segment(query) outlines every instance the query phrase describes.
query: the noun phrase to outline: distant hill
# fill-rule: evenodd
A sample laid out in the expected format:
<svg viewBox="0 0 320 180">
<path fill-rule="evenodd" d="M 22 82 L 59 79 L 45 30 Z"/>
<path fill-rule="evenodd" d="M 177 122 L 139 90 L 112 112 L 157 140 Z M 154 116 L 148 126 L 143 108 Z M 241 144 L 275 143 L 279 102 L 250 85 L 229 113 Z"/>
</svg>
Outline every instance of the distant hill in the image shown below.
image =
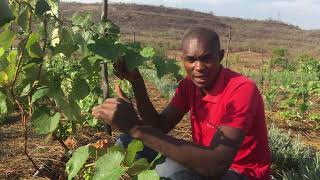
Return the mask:
<svg viewBox="0 0 320 180">
<path fill-rule="evenodd" d="M 242 51 L 249 50 L 259 52 L 263 49 L 265 51 L 270 52 L 273 47 L 283 47 L 288 48 L 291 53 L 306 51 L 316 55 L 320 55 L 320 30 L 304 30 L 298 27 L 281 22 L 266 20 L 265 21 L 226 17 L 184 9 L 169 8 L 161 6 L 153 6 L 130 4 L 110 4 L 108 17 L 121 27 L 121 32 L 127 41 L 133 39 L 133 32 L 135 32 L 137 40 L 147 43 L 156 44 L 167 49 L 179 49 L 180 39 L 186 29 L 193 26 L 206 26 L 216 30 L 220 34 L 223 47 L 226 43 L 228 38 L 229 27 L 231 27 L 232 36 L 231 47 L 231 51 Z M 75 12 L 87 11 L 92 13 L 96 21 L 100 20 L 101 8 L 101 4 L 62 3 L 62 9 L 65 17 L 69 17 Z"/>
</svg>

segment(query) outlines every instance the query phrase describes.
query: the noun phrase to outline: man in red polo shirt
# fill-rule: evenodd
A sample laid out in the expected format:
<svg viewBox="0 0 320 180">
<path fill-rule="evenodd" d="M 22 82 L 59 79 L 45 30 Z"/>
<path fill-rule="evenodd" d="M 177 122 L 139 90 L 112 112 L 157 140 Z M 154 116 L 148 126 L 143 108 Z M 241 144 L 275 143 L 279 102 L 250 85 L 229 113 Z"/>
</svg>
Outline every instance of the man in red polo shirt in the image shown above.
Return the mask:
<svg viewBox="0 0 320 180">
<path fill-rule="evenodd" d="M 118 77 L 128 79 L 132 84 L 140 117 L 139 119 L 132 105 L 121 92 L 121 90 L 117 89 L 120 99 L 108 99 L 102 104 L 93 109 L 93 115 L 123 132 L 141 140 L 145 145 L 167 157 L 167 161 L 157 168 L 159 175 L 178 180 L 179 179 L 269 179 L 271 159 L 268 142 L 263 100 L 254 82 L 246 77 L 223 67 L 221 63 L 225 51 L 220 49 L 220 42 L 217 33 L 209 29 L 203 28 L 193 28 L 188 31 L 182 39 L 183 63 L 188 76 L 181 81 L 174 96 L 168 106 L 160 114 L 156 111 L 150 100 L 143 80 L 138 70 L 128 71 L 123 63 L 115 65 Z M 189 112 L 191 121 L 193 142 L 177 139 L 166 134 L 178 123 L 187 112 Z M 177 170 L 172 172 L 169 168 Z"/>
</svg>

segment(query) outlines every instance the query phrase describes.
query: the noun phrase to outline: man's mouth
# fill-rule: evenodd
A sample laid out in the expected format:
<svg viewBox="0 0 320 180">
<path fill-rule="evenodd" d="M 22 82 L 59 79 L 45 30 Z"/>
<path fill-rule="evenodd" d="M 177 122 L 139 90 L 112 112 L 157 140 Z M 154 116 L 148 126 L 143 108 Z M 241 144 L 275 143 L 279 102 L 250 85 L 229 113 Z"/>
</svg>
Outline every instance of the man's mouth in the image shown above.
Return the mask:
<svg viewBox="0 0 320 180">
<path fill-rule="evenodd" d="M 202 75 L 195 75 L 193 76 L 195 81 L 201 83 L 202 83 L 206 82 L 208 78 L 206 77 L 208 76 Z"/>
</svg>

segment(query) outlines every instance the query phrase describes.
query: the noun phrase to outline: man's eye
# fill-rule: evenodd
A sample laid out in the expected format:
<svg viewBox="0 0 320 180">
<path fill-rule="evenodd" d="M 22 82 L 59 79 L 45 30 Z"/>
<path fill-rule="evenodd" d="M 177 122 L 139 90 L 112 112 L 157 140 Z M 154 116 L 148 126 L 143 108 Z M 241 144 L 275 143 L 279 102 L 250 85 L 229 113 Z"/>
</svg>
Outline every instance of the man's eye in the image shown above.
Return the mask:
<svg viewBox="0 0 320 180">
<path fill-rule="evenodd" d="M 204 56 L 203 59 L 207 61 L 214 58 L 212 57 L 214 56 Z"/>
<path fill-rule="evenodd" d="M 211 62 L 215 62 L 215 58 L 212 56 L 206 56 L 202 58 L 204 62 L 209 62 L 207 63 Z"/>
<path fill-rule="evenodd" d="M 195 58 L 191 57 L 187 57 L 186 56 L 185 61 L 190 62 L 194 62 L 195 60 Z"/>
</svg>

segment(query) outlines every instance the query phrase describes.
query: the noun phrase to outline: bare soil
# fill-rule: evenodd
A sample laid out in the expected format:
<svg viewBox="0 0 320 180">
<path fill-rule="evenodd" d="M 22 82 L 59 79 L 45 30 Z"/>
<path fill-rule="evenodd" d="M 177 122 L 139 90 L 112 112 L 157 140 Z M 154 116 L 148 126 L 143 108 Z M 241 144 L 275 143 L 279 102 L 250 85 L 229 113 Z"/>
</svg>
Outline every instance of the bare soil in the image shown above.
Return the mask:
<svg viewBox="0 0 320 180">
<path fill-rule="evenodd" d="M 36 172 L 32 165 L 25 156 L 23 148 L 24 148 L 23 128 L 19 121 L 15 118 L 7 124 L 0 126 L 0 179 L 32 179 L 33 174 Z M 53 141 L 49 136 L 37 135 L 31 127 L 29 127 L 28 151 L 31 156 L 39 167 L 44 165 L 48 168 L 60 174 L 62 179 L 65 178 L 64 169 L 64 162 L 61 158 L 64 154 L 64 149 L 57 141 Z M 313 124 L 303 122 L 289 125 L 282 121 L 278 121 L 274 113 L 267 111 L 266 114 L 268 124 L 274 123 L 285 131 L 291 128 L 294 139 L 299 133 L 304 143 L 313 147 L 318 150 L 320 150 L 320 132 L 314 129 Z M 106 133 L 97 131 L 89 128 L 83 128 L 73 137 L 69 139 L 67 143 L 68 147 L 74 149 L 80 146 L 90 143 L 94 143 L 98 141 L 107 139 L 109 142 L 113 142 L 119 133 L 115 132 L 111 138 Z M 191 140 L 191 127 L 187 116 L 185 116 L 181 122 L 177 126 L 170 134 L 178 138 L 187 140 Z M 157 110 L 160 111 L 168 104 L 168 100 L 164 99 L 154 85 L 149 82 L 146 82 L 147 88 L 152 101 Z"/>
</svg>

